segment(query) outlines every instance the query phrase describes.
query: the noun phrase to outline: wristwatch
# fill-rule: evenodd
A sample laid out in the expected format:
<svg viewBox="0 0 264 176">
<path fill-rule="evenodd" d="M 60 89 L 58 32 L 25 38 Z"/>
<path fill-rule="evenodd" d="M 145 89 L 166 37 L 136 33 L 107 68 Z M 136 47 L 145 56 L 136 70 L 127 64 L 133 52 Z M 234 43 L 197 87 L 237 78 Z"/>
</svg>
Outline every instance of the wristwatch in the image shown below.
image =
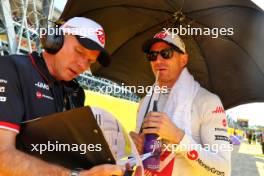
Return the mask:
<svg viewBox="0 0 264 176">
<path fill-rule="evenodd" d="M 80 172 L 80 170 L 71 170 L 70 176 L 79 176 Z"/>
</svg>

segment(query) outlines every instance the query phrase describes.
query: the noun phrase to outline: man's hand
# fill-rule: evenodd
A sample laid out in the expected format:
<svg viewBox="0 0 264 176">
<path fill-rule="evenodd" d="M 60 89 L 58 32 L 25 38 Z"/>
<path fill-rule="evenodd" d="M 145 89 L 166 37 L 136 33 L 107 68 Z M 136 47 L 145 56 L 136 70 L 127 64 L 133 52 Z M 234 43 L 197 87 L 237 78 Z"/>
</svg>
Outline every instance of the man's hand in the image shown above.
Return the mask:
<svg viewBox="0 0 264 176">
<path fill-rule="evenodd" d="M 177 144 L 181 141 L 185 133 L 184 132 L 184 131 L 177 127 L 170 119 L 167 115 L 166 113 L 156 112 L 149 112 L 144 120 L 143 125 L 143 133 L 146 134 L 156 134 L 163 139 L 168 140 L 170 143 Z"/>
<path fill-rule="evenodd" d="M 103 164 L 105 165 L 99 165 L 92 168 L 88 170 L 85 170 L 80 172 L 80 176 L 113 176 L 111 175 L 118 176 L 123 176 L 125 168 L 120 166 L 108 164 Z"/>
<path fill-rule="evenodd" d="M 14 132 L 10 130 L 0 129 L 0 176 L 12 175 L 13 176 L 36 176 L 34 175 L 43 176 L 49 175 L 56 176 L 68 176 L 70 171 L 67 169 L 56 165 L 50 164 L 31 156 L 16 149 L 15 146 L 17 133 Z"/>
<path fill-rule="evenodd" d="M 29 155 L 16 150 L 15 145 L 15 140 L 17 134 L 9 130 L 0 129 L 0 176 L 8 175 L 17 176 L 36 176 L 34 175 L 42 176 L 46 175 L 61 176 L 68 176 L 70 172 L 68 169 L 55 165 L 45 162 Z M 123 176 L 125 168 L 115 165 L 107 164 L 99 165 L 94 167 L 89 170 L 85 170 L 79 173 L 82 176 L 108 176 L 112 175 L 119 176 Z"/>
<path fill-rule="evenodd" d="M 129 134 L 131 137 L 136 146 L 138 151 L 140 155 L 143 154 L 144 137 L 144 134 L 143 133 L 139 134 L 136 133 L 131 131 Z"/>
</svg>

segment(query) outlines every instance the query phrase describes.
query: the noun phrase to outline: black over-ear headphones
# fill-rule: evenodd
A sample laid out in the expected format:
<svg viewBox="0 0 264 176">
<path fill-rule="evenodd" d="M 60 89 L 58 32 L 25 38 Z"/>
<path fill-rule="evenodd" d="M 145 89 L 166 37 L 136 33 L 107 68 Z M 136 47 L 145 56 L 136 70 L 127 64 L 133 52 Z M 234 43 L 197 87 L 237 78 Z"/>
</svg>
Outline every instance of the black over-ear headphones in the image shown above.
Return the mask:
<svg viewBox="0 0 264 176">
<path fill-rule="evenodd" d="M 43 36 L 41 36 L 41 42 L 43 49 L 47 52 L 51 54 L 55 54 L 62 48 L 64 41 L 64 36 L 62 32 L 59 28 L 63 23 L 61 22 L 55 22 L 55 26 L 50 28 L 51 27 L 47 27 L 46 30 L 46 34 Z"/>
</svg>

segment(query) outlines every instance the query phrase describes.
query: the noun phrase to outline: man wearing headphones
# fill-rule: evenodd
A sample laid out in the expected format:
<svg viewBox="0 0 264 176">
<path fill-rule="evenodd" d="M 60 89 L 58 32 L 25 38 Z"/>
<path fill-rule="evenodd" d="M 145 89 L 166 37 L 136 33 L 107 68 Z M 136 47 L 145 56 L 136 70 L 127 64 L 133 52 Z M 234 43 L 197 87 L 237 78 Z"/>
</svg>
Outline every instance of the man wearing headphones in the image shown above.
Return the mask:
<svg viewBox="0 0 264 176">
<path fill-rule="evenodd" d="M 17 55 L 4 56 L 0 58 L 0 162 L 0 176 L 5 175 L 19 176 L 42 175 L 62 176 L 73 175 L 89 176 L 96 175 L 104 176 L 113 175 L 123 175 L 123 170 L 119 166 L 107 164 L 93 167 L 89 170 L 84 170 L 80 172 L 72 171 L 62 167 L 48 163 L 21 152 L 16 149 L 16 137 L 20 130 L 20 123 L 24 121 L 51 114 L 64 111 L 76 107 L 80 107 L 84 105 L 84 92 L 75 79 L 80 74 L 90 68 L 91 64 L 98 60 L 101 65 L 108 66 L 110 62 L 109 54 L 104 50 L 105 38 L 103 28 L 97 23 L 86 18 L 80 17 L 75 17 L 70 19 L 60 27 L 61 34 L 48 35 L 44 38 L 43 43 L 44 50 L 40 55 L 33 53 L 27 56 Z"/>
</svg>

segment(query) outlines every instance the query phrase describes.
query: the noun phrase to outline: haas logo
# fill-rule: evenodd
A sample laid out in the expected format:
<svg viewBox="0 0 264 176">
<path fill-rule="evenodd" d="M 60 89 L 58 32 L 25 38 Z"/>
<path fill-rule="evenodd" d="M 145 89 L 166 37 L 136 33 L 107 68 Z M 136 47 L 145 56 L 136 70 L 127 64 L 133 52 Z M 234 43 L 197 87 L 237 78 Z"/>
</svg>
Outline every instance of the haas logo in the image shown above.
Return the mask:
<svg viewBox="0 0 264 176">
<path fill-rule="evenodd" d="M 154 37 L 154 38 L 158 38 L 163 39 L 167 36 L 167 33 L 165 32 L 159 32 L 161 33 L 157 33 Z"/>
<path fill-rule="evenodd" d="M 217 106 L 215 110 L 211 112 L 214 114 L 218 114 L 225 113 L 225 111 L 223 107 Z"/>
<path fill-rule="evenodd" d="M 198 157 L 198 152 L 196 150 L 192 150 L 188 152 L 187 155 L 188 159 L 192 160 L 196 160 Z"/>
<path fill-rule="evenodd" d="M 95 32 L 98 39 L 103 46 L 105 43 L 105 34 L 103 29 L 99 29 Z"/>
</svg>

